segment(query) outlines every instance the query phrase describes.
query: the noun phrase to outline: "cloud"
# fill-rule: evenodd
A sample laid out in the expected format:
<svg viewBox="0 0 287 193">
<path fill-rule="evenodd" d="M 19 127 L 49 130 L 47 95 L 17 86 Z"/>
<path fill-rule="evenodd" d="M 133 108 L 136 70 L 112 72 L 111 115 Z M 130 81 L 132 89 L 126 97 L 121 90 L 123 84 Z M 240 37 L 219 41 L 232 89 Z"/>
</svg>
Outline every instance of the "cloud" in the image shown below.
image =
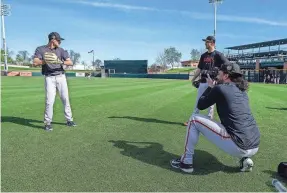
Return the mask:
<svg viewBox="0 0 287 193">
<path fill-rule="evenodd" d="M 265 19 L 253 17 L 248 17 L 229 15 L 217 14 L 217 20 L 221 21 L 240 22 L 245 23 L 262 24 L 274 26 L 287 26 L 287 22 L 275 21 L 273 21 Z M 202 13 L 193 12 L 183 11 L 177 11 L 184 15 L 188 16 L 195 19 L 209 20 L 214 19 L 214 16 L 212 14 Z"/>
<path fill-rule="evenodd" d="M 258 39 L 266 39 L 270 38 L 266 36 L 260 36 L 256 35 L 258 36 L 246 35 L 242 35 L 242 33 L 237 34 L 227 33 L 220 33 L 216 36 L 219 37 L 233 39 L 253 39 L 251 40 Z"/>
<path fill-rule="evenodd" d="M 76 1 L 79 3 L 89 5 L 96 7 L 111 8 L 122 10 L 134 10 L 151 11 L 159 11 L 159 10 L 154 8 L 141 6 L 136 6 L 121 4 L 110 3 L 100 2 L 94 2 L 80 1 Z"/>
<path fill-rule="evenodd" d="M 78 3 L 88 5 L 95 7 L 109 8 L 116 9 L 124 11 L 148 11 L 161 12 L 175 14 L 181 14 L 190 17 L 194 19 L 206 20 L 210 20 L 213 19 L 213 15 L 208 13 L 201 13 L 177 10 L 161 9 L 150 7 L 140 6 L 136 6 L 124 4 L 109 3 L 103 2 L 99 2 L 77 1 L 73 1 L 74 3 Z M 224 15 L 218 14 L 217 16 L 217 20 L 222 21 L 234 22 L 249 23 L 266 25 L 287 27 L 287 22 L 281 21 L 277 21 L 260 18 L 252 17 L 248 17 L 229 15 Z"/>
<path fill-rule="evenodd" d="M 223 21 L 240 22 L 248 23 L 263 24 L 274 26 L 287 26 L 287 22 L 275 21 L 273 21 L 265 19 L 258 18 L 252 17 L 243 17 L 239 16 L 223 15 L 218 15 L 218 19 Z"/>
</svg>

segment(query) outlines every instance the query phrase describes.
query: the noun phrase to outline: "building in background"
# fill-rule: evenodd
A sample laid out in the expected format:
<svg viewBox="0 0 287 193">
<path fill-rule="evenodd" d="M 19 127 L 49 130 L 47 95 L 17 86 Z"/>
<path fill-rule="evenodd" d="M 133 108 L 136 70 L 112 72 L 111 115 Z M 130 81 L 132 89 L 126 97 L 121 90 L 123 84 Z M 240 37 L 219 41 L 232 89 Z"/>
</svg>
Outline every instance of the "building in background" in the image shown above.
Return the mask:
<svg viewBox="0 0 287 193">
<path fill-rule="evenodd" d="M 148 68 L 148 60 L 104 60 L 104 64 L 103 68 L 104 68 L 106 73 L 111 74 L 111 73 L 116 74 L 114 73 L 139 74 L 147 74 Z"/>
<path fill-rule="evenodd" d="M 227 51 L 226 57 L 231 61 L 233 61 L 239 64 L 241 68 L 244 72 L 246 77 L 249 81 L 260 82 L 264 82 L 265 77 L 269 75 L 271 77 L 277 78 L 281 80 L 280 82 L 286 82 L 287 66 L 287 38 L 281 39 L 262 42 L 248 44 L 229 47 L 225 48 Z"/>
<path fill-rule="evenodd" d="M 187 60 L 185 61 L 181 61 L 181 63 L 182 67 L 186 67 L 197 68 L 199 61 Z"/>
</svg>

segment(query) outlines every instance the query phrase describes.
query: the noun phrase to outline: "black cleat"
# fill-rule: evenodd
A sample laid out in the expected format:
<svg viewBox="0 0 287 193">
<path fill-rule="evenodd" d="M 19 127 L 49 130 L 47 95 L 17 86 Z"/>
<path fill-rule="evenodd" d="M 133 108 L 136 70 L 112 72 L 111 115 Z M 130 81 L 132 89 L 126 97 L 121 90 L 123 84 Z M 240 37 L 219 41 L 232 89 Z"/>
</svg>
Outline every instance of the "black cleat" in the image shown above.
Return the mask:
<svg viewBox="0 0 287 193">
<path fill-rule="evenodd" d="M 67 121 L 67 126 L 72 127 L 78 126 L 72 121 Z"/>
<path fill-rule="evenodd" d="M 174 159 L 170 161 L 171 166 L 174 168 L 176 168 L 182 170 L 184 172 L 188 173 L 192 173 L 193 171 L 193 165 L 191 164 L 186 164 L 182 163 L 180 159 Z"/>
<path fill-rule="evenodd" d="M 53 129 L 50 123 L 49 125 L 45 125 L 45 126 L 44 130 L 48 131 L 52 131 Z"/>
</svg>

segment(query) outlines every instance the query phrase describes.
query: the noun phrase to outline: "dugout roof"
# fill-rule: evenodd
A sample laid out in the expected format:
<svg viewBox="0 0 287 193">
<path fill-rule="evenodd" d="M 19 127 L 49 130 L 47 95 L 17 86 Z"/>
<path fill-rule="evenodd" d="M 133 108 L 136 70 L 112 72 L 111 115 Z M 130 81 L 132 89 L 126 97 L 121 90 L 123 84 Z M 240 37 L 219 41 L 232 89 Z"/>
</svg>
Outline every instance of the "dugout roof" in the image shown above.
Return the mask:
<svg viewBox="0 0 287 193">
<path fill-rule="evenodd" d="M 230 47 L 225 48 L 225 49 L 236 50 L 244 50 L 249 49 L 262 47 L 277 46 L 287 44 L 287 38 L 283 39 L 281 39 L 269 41 L 255 43 L 242 45 Z"/>
</svg>

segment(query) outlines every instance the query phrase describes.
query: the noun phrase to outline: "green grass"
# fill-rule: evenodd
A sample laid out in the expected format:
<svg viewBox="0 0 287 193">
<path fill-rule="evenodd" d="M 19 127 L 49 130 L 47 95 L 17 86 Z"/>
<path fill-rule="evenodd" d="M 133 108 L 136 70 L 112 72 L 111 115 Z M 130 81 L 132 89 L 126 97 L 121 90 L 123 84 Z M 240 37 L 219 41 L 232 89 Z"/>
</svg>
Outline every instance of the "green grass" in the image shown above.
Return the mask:
<svg viewBox="0 0 287 193">
<path fill-rule="evenodd" d="M 275 176 L 278 164 L 287 158 L 286 142 L 287 130 L 285 125 L 287 121 L 286 110 L 287 106 L 286 95 L 287 90 L 286 85 L 274 85 L 252 84 L 249 92 L 251 107 L 262 133 L 260 149 L 257 155 L 253 158 L 255 165 L 252 173 L 240 173 L 235 159 L 226 154 L 201 136 L 197 148 L 195 156 L 195 170 L 194 174 L 189 175 L 178 172 L 169 166 L 169 160 L 183 154 L 186 128 L 181 124 L 189 118 L 195 99 L 196 91 L 191 85 L 189 81 L 176 80 L 148 79 L 101 79 L 69 78 L 68 80 L 72 109 L 78 127 L 70 129 L 65 126 L 62 105 L 58 96 L 54 108 L 54 132 L 45 132 L 42 128 L 44 105 L 44 81 L 42 77 L 2 77 L 2 156 L 1 181 L 2 191 L 25 192 L 62 192 L 75 191 L 79 192 L 98 191 L 135 191 L 147 192 L 152 191 L 189 192 L 202 191 L 235 191 L 239 192 L 248 191 L 276 191 L 270 186 L 271 178 Z"/>
<path fill-rule="evenodd" d="M 168 70 L 166 73 L 188 73 L 193 71 L 197 68 L 185 67 L 183 68 L 176 68 Z"/>
</svg>

